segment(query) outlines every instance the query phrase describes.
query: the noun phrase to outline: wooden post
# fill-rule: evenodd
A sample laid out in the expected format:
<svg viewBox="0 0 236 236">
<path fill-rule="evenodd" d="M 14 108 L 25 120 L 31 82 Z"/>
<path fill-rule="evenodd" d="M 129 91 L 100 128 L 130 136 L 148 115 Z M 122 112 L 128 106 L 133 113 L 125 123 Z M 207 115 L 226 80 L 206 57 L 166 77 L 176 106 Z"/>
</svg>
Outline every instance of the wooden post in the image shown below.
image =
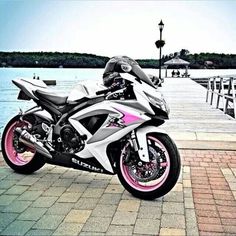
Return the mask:
<svg viewBox="0 0 236 236">
<path fill-rule="evenodd" d="M 234 78 L 232 77 L 231 79 L 232 83 L 231 81 L 232 89 L 232 94 L 234 109 L 234 117 L 236 120 L 236 94 L 234 93 L 236 93 L 235 89 L 236 83 L 235 84 L 236 78 Z"/>
</svg>

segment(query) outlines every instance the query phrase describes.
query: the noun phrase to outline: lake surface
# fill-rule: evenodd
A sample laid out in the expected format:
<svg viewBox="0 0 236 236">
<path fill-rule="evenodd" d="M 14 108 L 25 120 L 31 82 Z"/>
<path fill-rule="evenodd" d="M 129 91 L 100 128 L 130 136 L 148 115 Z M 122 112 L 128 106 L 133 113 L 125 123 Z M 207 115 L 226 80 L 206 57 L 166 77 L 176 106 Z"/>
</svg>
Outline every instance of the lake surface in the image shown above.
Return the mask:
<svg viewBox="0 0 236 236">
<path fill-rule="evenodd" d="M 17 114 L 20 108 L 24 110 L 34 105 L 33 101 L 18 101 L 17 97 L 19 90 L 11 81 L 11 80 L 16 78 L 23 77 L 31 78 L 35 75 L 40 77 L 40 79 L 48 79 L 57 80 L 57 86 L 50 86 L 50 88 L 64 94 L 68 93 L 72 89 L 74 85 L 80 81 L 87 80 L 101 80 L 102 84 L 102 76 L 104 69 L 72 69 L 50 68 L 0 68 L 0 109 L 1 107 L 0 116 L 0 138 L 4 127 L 10 118 Z M 236 69 L 230 69 L 228 70 L 189 70 L 189 74 L 193 77 L 199 78 L 206 77 L 221 75 L 236 75 Z M 145 72 L 158 76 L 158 70 L 154 69 L 145 69 Z M 168 74 L 170 77 L 172 69 L 168 70 Z M 185 70 L 180 70 L 181 75 Z M 163 69 L 162 73 L 163 77 L 165 73 Z"/>
</svg>

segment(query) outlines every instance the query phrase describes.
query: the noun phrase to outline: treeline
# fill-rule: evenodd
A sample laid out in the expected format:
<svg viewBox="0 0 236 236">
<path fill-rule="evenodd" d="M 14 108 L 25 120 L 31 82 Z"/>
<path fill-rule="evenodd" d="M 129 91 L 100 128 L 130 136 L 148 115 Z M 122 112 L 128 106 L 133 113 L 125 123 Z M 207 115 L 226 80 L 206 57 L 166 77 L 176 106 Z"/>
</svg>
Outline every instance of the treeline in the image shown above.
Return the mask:
<svg viewBox="0 0 236 236">
<path fill-rule="evenodd" d="M 109 57 L 98 56 L 91 54 L 71 53 L 49 52 L 0 52 L 0 66 L 5 67 L 42 67 L 55 68 L 59 67 L 70 68 L 104 68 L 105 64 L 109 59 Z"/>
<path fill-rule="evenodd" d="M 91 54 L 79 53 L 71 53 L 49 52 L 0 52 L 0 67 L 48 67 L 55 68 L 59 67 L 70 68 L 104 68 L 106 64 L 110 57 L 99 56 Z M 175 57 L 180 57 L 180 58 L 190 62 L 190 68 L 197 69 L 207 68 L 224 69 L 236 69 L 236 54 L 224 54 L 210 53 L 190 54 L 187 49 L 183 49 L 178 52 L 171 54 L 162 56 L 162 64 L 167 61 Z M 142 68 L 159 68 L 159 60 L 155 59 L 136 59 Z M 175 67 L 169 67 L 167 68 L 177 68 Z"/>
<path fill-rule="evenodd" d="M 176 52 L 172 54 L 166 55 L 162 57 L 162 61 L 167 61 L 174 57 L 178 57 L 191 63 L 189 67 L 193 69 L 202 69 L 206 68 L 219 69 L 236 69 L 236 54 L 230 54 L 208 53 L 190 54 L 190 52 L 186 49 L 182 49 L 178 52 Z"/>
</svg>

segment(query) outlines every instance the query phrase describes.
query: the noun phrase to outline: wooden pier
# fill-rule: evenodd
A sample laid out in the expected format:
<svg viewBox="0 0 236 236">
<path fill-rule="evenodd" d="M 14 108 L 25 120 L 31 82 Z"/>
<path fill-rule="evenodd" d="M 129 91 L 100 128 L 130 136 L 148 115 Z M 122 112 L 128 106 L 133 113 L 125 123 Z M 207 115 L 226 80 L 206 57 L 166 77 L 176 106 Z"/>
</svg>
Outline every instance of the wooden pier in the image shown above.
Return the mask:
<svg viewBox="0 0 236 236">
<path fill-rule="evenodd" d="M 161 89 L 167 102 L 170 107 L 170 120 L 167 121 L 163 127 L 177 143 L 179 147 L 185 148 L 216 149 L 225 149 L 236 150 L 236 121 L 228 115 L 224 114 L 221 110 L 217 109 L 206 102 L 206 94 L 207 90 L 203 87 L 189 78 L 166 78 L 162 88 Z"/>
</svg>

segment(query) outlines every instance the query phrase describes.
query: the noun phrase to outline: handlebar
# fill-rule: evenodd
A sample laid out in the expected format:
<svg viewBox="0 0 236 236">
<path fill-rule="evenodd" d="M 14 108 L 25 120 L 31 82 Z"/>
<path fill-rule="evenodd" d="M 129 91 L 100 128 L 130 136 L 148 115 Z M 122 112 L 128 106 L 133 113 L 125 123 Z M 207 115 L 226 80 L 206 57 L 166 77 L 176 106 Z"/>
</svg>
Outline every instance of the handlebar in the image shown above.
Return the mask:
<svg viewBox="0 0 236 236">
<path fill-rule="evenodd" d="M 101 90 L 96 92 L 96 96 L 97 95 L 105 94 L 111 91 L 111 89 L 109 88 L 107 89 Z"/>
<path fill-rule="evenodd" d="M 106 93 L 115 91 L 116 90 L 120 88 L 120 84 L 119 81 L 114 83 L 108 88 L 103 90 L 101 90 L 96 92 L 96 95 L 106 94 Z"/>
</svg>

